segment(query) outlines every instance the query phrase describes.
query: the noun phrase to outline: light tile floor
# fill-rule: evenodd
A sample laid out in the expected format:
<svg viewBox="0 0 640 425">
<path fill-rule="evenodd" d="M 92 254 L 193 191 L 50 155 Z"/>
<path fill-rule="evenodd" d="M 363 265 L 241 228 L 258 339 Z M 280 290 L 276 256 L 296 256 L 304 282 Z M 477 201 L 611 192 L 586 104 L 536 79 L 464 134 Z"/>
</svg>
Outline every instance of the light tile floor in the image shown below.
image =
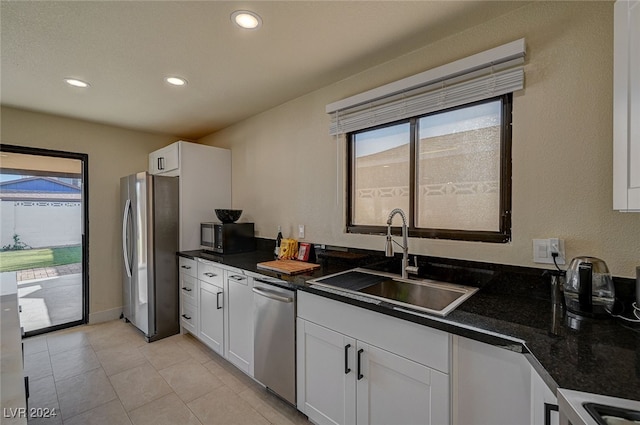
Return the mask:
<svg viewBox="0 0 640 425">
<path fill-rule="evenodd" d="M 177 335 L 147 344 L 141 333 L 130 324 L 119 320 L 101 324 L 84 326 L 24 340 L 25 373 L 29 376 L 30 394 L 29 408 L 55 409 L 57 416 L 48 418 L 29 418 L 29 424 L 117 425 L 121 424 L 136 425 L 183 425 L 253 425 L 295 425 L 310 424 L 305 416 L 267 391 L 261 386 L 190 335 Z"/>
</svg>

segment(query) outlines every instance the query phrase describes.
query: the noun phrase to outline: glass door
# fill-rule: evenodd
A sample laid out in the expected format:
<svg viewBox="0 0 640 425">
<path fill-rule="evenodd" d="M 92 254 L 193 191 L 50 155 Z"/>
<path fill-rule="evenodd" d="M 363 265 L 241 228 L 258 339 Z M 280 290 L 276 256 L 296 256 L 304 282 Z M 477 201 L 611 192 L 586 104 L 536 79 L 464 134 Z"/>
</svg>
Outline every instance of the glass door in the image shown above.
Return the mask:
<svg viewBox="0 0 640 425">
<path fill-rule="evenodd" d="M 14 146 L 3 145 L 0 149 L 0 190 L 2 225 L 0 236 L 0 271 L 3 277 L 16 278 L 19 302 L 21 308 L 20 321 L 26 336 L 34 335 L 86 323 L 88 318 L 88 245 L 87 222 L 87 155 Z"/>
</svg>

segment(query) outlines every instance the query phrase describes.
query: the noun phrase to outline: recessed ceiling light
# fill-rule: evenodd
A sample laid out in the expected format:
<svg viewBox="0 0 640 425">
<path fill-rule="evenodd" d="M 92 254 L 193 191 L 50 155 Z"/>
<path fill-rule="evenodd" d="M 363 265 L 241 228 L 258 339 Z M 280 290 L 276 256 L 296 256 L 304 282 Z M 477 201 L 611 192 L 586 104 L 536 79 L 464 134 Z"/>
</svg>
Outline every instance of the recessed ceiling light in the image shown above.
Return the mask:
<svg viewBox="0 0 640 425">
<path fill-rule="evenodd" d="M 187 82 L 185 79 L 178 77 L 173 76 L 171 77 L 166 77 L 165 80 L 168 83 L 175 86 L 183 86 L 187 84 Z"/>
<path fill-rule="evenodd" d="M 72 78 L 65 78 L 64 81 L 68 84 L 74 87 L 82 88 L 86 88 L 90 86 L 90 84 L 81 80 L 76 79 Z"/>
<path fill-rule="evenodd" d="M 234 23 L 242 28 L 247 29 L 257 29 L 262 25 L 262 21 L 259 15 L 253 12 L 243 10 L 239 10 L 232 13 L 231 18 Z"/>
</svg>

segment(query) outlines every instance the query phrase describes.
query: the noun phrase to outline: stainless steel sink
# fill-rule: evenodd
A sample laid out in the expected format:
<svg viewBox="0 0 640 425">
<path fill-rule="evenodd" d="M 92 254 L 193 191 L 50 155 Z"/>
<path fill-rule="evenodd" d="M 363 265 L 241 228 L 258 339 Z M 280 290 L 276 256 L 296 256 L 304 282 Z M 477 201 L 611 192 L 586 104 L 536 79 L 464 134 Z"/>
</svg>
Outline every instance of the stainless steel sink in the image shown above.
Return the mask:
<svg viewBox="0 0 640 425">
<path fill-rule="evenodd" d="M 400 306 L 441 316 L 445 316 L 476 292 L 478 288 L 424 279 L 417 280 L 400 278 L 396 275 L 359 268 L 308 281 L 310 284 L 339 289 L 346 292 L 363 295 Z"/>
</svg>

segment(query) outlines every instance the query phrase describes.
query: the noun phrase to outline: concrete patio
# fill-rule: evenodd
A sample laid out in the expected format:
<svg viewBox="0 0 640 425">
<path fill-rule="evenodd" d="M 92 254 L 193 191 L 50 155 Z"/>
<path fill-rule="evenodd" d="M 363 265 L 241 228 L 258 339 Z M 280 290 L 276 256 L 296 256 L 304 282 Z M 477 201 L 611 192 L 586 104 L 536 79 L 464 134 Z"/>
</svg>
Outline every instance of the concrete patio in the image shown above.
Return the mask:
<svg viewBox="0 0 640 425">
<path fill-rule="evenodd" d="M 62 266 L 22 270 L 17 272 L 17 278 L 19 302 L 22 308 L 20 315 L 21 324 L 26 332 L 82 319 L 82 265 L 79 263 Z"/>
</svg>

